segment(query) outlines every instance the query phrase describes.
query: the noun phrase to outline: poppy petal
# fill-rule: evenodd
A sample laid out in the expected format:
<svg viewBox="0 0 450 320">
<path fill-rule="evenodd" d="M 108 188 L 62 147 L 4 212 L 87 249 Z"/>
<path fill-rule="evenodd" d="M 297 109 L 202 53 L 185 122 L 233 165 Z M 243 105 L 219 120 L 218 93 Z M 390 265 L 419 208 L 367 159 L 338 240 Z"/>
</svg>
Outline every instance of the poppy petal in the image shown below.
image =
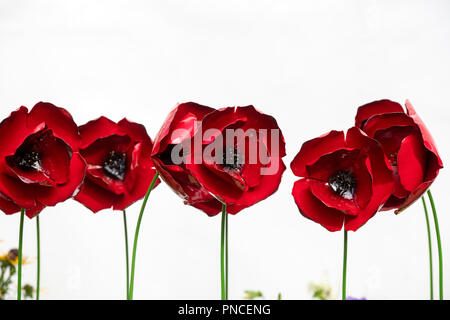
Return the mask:
<svg viewBox="0 0 450 320">
<path fill-rule="evenodd" d="M 422 183 L 424 179 L 426 167 L 426 152 L 420 139 L 416 136 L 410 135 L 403 140 L 398 155 L 398 172 L 401 183 L 404 188 L 409 191 L 412 191 Z"/>
<path fill-rule="evenodd" d="M 307 173 L 307 177 L 325 182 L 328 182 L 328 179 L 335 173 L 342 170 L 347 170 L 351 171 L 353 165 L 358 158 L 360 153 L 359 149 L 345 148 L 321 156 L 318 160 L 311 164 L 306 166 Z"/>
<path fill-rule="evenodd" d="M 38 215 L 45 207 L 45 206 L 37 201 L 36 204 L 36 206 L 32 208 L 27 208 L 25 211 L 25 215 L 26 213 L 27 217 L 31 219 Z"/>
<path fill-rule="evenodd" d="M 114 210 L 125 210 L 129 206 L 135 202 L 143 198 L 147 192 L 154 177 L 157 171 L 151 167 L 153 167 L 149 157 L 147 165 L 141 164 L 139 167 L 135 169 L 136 173 L 136 178 L 133 184 L 133 188 L 129 192 L 125 192 L 119 199 L 118 201 L 114 202 L 113 207 Z M 152 190 L 158 186 L 160 182 L 159 178 L 155 183 Z"/>
<path fill-rule="evenodd" d="M 250 188 L 242 194 L 242 196 L 227 207 L 227 212 L 231 214 L 235 214 L 244 209 L 256 203 L 265 199 L 273 194 L 278 190 L 283 174 L 286 169 L 286 167 L 283 162 L 280 158 L 277 158 L 272 161 L 278 161 L 277 165 L 278 169 L 275 174 L 267 174 L 262 175 L 260 172 L 260 182 L 257 186 Z"/>
<path fill-rule="evenodd" d="M 129 120 L 125 118 L 118 122 L 118 126 L 127 133 L 127 134 L 135 143 L 142 142 L 142 158 L 150 157 L 153 145 L 153 143 L 147 132 L 145 127 L 143 125 L 133 122 L 129 121 Z"/>
<path fill-rule="evenodd" d="M 214 195 L 219 198 L 220 197 L 222 202 L 229 203 L 233 203 L 242 196 L 245 187 L 241 183 L 234 179 L 229 175 L 225 173 L 221 172 L 217 170 L 213 170 L 208 166 L 200 164 L 187 164 L 186 167 L 201 185 Z"/>
<path fill-rule="evenodd" d="M 403 113 L 393 113 L 389 114 L 383 114 L 374 116 L 367 121 L 362 130 L 370 137 L 375 137 L 377 132 L 380 131 L 397 127 L 406 127 L 406 130 L 411 130 L 410 134 L 412 134 L 417 127 L 413 120 L 407 115 Z M 407 128 L 410 127 L 410 129 Z"/>
<path fill-rule="evenodd" d="M 403 211 L 416 201 L 425 193 L 432 183 L 432 181 L 427 181 L 429 182 L 425 182 L 420 185 L 412 192 L 409 195 L 406 199 L 402 199 L 402 200 L 401 204 L 400 204 L 395 207 L 394 208 L 398 209 L 394 212 L 397 214 L 401 213 Z"/>
<path fill-rule="evenodd" d="M 417 114 L 415 110 L 409 100 L 406 100 L 406 104 L 407 114 L 412 118 L 419 128 L 421 132 L 425 147 L 430 151 L 437 157 L 439 166 L 442 168 L 443 166 L 442 161 L 440 157 L 435 143 L 430 133 L 425 125 L 421 119 Z"/>
<path fill-rule="evenodd" d="M 369 137 L 359 129 L 355 127 L 348 130 L 347 137 L 348 146 L 358 148 L 363 151 L 368 155 L 370 170 L 372 177 L 372 196 L 368 205 L 355 216 L 347 216 L 345 222 L 345 230 L 351 231 L 355 231 L 363 225 L 378 212 L 391 195 L 394 187 L 393 175 L 387 159 L 378 143 Z"/>
<path fill-rule="evenodd" d="M 4 212 L 4 213 L 8 215 L 13 214 L 19 212 L 21 208 L 9 198 L 2 194 L 0 194 L 0 210 Z"/>
<path fill-rule="evenodd" d="M 359 208 L 355 200 L 351 199 L 347 199 L 339 195 L 333 191 L 330 187 L 328 183 L 321 181 L 309 179 L 309 186 L 311 193 L 325 205 L 328 207 L 336 209 L 346 214 L 354 215 L 359 212 Z"/>
<path fill-rule="evenodd" d="M 5 168 L 0 168 L 0 193 L 4 194 L 9 198 L 13 200 L 16 204 L 23 208 L 30 208 L 36 206 L 35 195 L 35 190 L 36 186 L 33 184 L 26 184 L 24 183 L 16 177 L 12 177 L 4 173 L 7 171 Z"/>
<path fill-rule="evenodd" d="M 294 183 L 292 194 L 301 214 L 307 218 L 315 222 L 320 224 L 328 230 L 332 232 L 341 230 L 344 222 L 345 215 L 340 211 L 326 206 L 318 199 L 314 196 L 309 187 L 309 179 L 300 179 Z"/>
<path fill-rule="evenodd" d="M 213 197 L 211 200 L 198 202 L 192 203 L 191 205 L 196 208 L 201 210 L 207 214 L 210 217 L 216 216 L 217 214 L 221 212 L 222 208 L 222 203 Z"/>
<path fill-rule="evenodd" d="M 364 105 L 359 107 L 355 119 L 355 126 L 359 128 L 363 127 L 365 122 L 372 117 L 377 115 L 389 113 L 404 113 L 403 107 L 398 103 L 385 99 L 383 100 L 375 101 Z"/>
<path fill-rule="evenodd" d="M 183 199 L 185 203 L 204 211 L 208 216 L 213 216 L 220 212 L 222 204 L 216 199 L 203 187 L 199 183 L 186 169 L 176 165 L 164 165 L 159 158 L 154 158 L 153 162 L 163 181 L 170 186 L 170 187 L 177 195 Z"/>
<path fill-rule="evenodd" d="M 201 121 L 207 114 L 215 110 L 215 109 L 192 102 L 185 103 L 182 103 L 176 106 L 169 114 L 156 136 L 152 153 L 153 156 L 164 151 L 169 144 L 175 144 L 180 143 L 185 139 L 193 136 L 197 128 L 197 121 Z"/>
<path fill-rule="evenodd" d="M 343 131 L 330 131 L 330 132 L 317 138 L 308 141 L 303 144 L 299 152 L 295 157 L 291 163 L 291 169 L 296 176 L 301 177 L 307 177 L 308 173 L 306 167 L 308 165 L 310 165 L 317 161 L 322 155 L 328 154 L 341 149 L 345 148 L 345 137 Z"/>
<path fill-rule="evenodd" d="M 239 134 L 238 129 L 244 134 L 249 134 L 253 132 L 257 134 L 259 139 L 264 143 L 268 152 L 270 153 L 272 149 L 272 130 L 277 130 L 278 135 L 274 135 L 274 138 L 278 138 L 278 140 L 274 141 L 279 157 L 283 157 L 286 155 L 284 138 L 278 125 L 276 120 L 272 116 L 259 112 L 255 107 L 250 105 L 251 106 L 237 107 L 231 107 L 223 108 L 209 114 L 203 119 L 202 126 L 203 133 L 209 130 L 216 130 L 218 134 L 222 133 L 225 137 L 227 129 L 235 130 L 235 134 Z M 204 143 L 209 143 L 212 141 L 204 141 Z"/>
<path fill-rule="evenodd" d="M 41 203 L 46 206 L 54 206 L 58 203 L 66 200 L 71 197 L 79 191 L 79 188 L 83 181 L 85 176 L 86 164 L 84 160 L 78 152 L 72 154 L 70 166 L 70 171 L 69 176 L 70 178 L 67 183 L 62 184 L 52 187 L 36 186 L 36 199 Z"/>
<path fill-rule="evenodd" d="M 22 106 L 22 107 L 15 111 L 11 113 L 9 117 L 3 120 L 0 124 L 0 137 L 9 137 L 6 139 L 0 139 L 0 159 L 2 159 L 6 156 L 12 155 L 16 152 L 17 148 L 21 145 L 28 136 L 41 130 L 45 127 L 45 123 L 40 123 L 35 126 L 27 126 L 28 110 L 27 108 Z"/>
<path fill-rule="evenodd" d="M 79 127 L 81 139 L 80 149 L 85 149 L 96 141 L 100 139 L 109 137 L 113 135 L 121 136 L 125 136 L 126 134 L 116 123 L 103 116 L 102 116 L 97 119 L 91 121 Z"/>
<path fill-rule="evenodd" d="M 28 117 L 28 127 L 34 127 L 44 122 L 48 128 L 52 130 L 54 136 L 62 140 L 73 149 L 76 151 L 79 145 L 80 139 L 78 132 L 78 128 L 72 117 L 68 111 L 62 108 L 56 106 L 50 103 L 38 102 L 31 110 Z"/>
<path fill-rule="evenodd" d="M 73 198 L 82 204 L 93 212 L 95 213 L 102 210 L 111 208 L 119 196 L 112 194 L 103 188 L 92 182 L 88 176 L 84 181 L 79 193 Z"/>
<path fill-rule="evenodd" d="M 365 208 L 370 201 L 372 194 L 372 176 L 369 171 L 368 167 L 369 167 L 370 160 L 366 157 L 355 163 L 353 168 L 353 173 L 357 182 L 355 193 L 355 198 L 360 208 Z M 361 164 L 365 162 L 365 165 Z"/>
<path fill-rule="evenodd" d="M 393 209 L 397 209 L 401 207 L 404 203 L 406 201 L 406 197 L 404 198 L 397 198 L 396 196 L 392 195 L 391 196 L 385 203 L 380 211 L 389 211 Z"/>
</svg>

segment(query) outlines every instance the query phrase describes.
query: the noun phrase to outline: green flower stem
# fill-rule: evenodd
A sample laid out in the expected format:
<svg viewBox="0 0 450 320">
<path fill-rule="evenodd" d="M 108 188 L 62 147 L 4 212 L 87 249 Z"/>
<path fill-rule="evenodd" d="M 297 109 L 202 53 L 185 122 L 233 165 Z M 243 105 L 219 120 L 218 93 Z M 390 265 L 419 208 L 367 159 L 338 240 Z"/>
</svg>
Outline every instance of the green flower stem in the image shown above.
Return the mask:
<svg viewBox="0 0 450 320">
<path fill-rule="evenodd" d="M 126 266 L 126 298 L 128 298 L 129 292 L 129 251 L 128 238 L 127 223 L 126 212 L 127 211 L 123 210 L 123 220 L 124 226 L 125 246 Z"/>
<path fill-rule="evenodd" d="M 22 251 L 23 233 L 24 217 L 25 211 L 22 207 L 20 215 L 19 243 L 18 254 L 18 271 L 17 292 L 17 300 L 21 300 L 22 292 Z"/>
<path fill-rule="evenodd" d="M 227 288 L 226 281 L 226 269 L 225 265 L 226 261 L 225 257 L 226 245 L 226 220 L 227 222 L 226 206 L 224 203 L 222 206 L 221 234 L 221 300 L 227 300 L 227 296 L 226 292 Z"/>
<path fill-rule="evenodd" d="M 156 182 L 159 175 L 157 172 L 154 176 L 154 177 L 144 198 L 141 208 L 137 223 L 136 228 L 133 247 L 132 258 L 132 262 L 131 267 L 129 291 L 128 296 L 128 300 L 133 300 L 134 280 L 135 271 L 136 253 L 138 239 L 139 231 L 144 211 L 150 194 Z"/>
<path fill-rule="evenodd" d="M 343 269 L 342 288 L 342 300 L 346 300 L 346 287 L 347 267 L 347 247 L 348 237 L 347 232 L 348 231 L 344 230 L 344 244 L 343 263 Z"/>
<path fill-rule="evenodd" d="M 226 266 L 225 271 L 226 295 L 226 300 L 228 300 L 229 287 L 228 274 L 228 268 L 229 264 L 228 253 L 229 252 L 228 247 L 228 214 L 226 214 L 225 223 L 226 221 L 225 232 L 225 252 L 225 256 Z"/>
<path fill-rule="evenodd" d="M 422 197 L 422 201 L 424 209 L 426 221 L 427 233 L 428 237 L 429 257 L 429 263 L 430 283 L 430 300 L 433 300 L 433 266 L 432 249 L 431 236 L 429 220 L 425 199 L 426 198 Z"/>
<path fill-rule="evenodd" d="M 37 276 L 36 295 L 36 300 L 39 300 L 40 298 L 40 226 L 39 215 L 37 215 L 36 218 L 36 222 L 37 242 Z"/>
<path fill-rule="evenodd" d="M 435 224 L 437 243 L 438 247 L 439 265 L 439 294 L 440 300 L 443 300 L 443 263 L 442 250 L 440 234 L 439 227 L 438 219 L 434 202 L 430 189 L 427 192 L 432 209 Z"/>
<path fill-rule="evenodd" d="M 221 300 L 228 300 L 228 224 L 227 205 L 222 203 L 222 221 L 220 239 L 220 266 Z"/>
</svg>

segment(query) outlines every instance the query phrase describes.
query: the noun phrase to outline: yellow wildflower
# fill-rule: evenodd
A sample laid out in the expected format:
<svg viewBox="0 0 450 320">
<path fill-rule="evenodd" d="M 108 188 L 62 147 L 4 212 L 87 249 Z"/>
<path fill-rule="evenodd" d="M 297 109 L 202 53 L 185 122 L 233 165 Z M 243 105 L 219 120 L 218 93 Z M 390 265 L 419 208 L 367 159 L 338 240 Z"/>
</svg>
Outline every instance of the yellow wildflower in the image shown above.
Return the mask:
<svg viewBox="0 0 450 320">
<path fill-rule="evenodd" d="M 18 263 L 18 250 L 16 249 L 12 249 L 6 254 L 0 255 L 0 261 L 7 261 L 11 264 L 13 265 L 17 265 Z M 22 256 L 22 265 L 31 264 L 31 260 L 28 258 L 24 256 Z"/>
</svg>

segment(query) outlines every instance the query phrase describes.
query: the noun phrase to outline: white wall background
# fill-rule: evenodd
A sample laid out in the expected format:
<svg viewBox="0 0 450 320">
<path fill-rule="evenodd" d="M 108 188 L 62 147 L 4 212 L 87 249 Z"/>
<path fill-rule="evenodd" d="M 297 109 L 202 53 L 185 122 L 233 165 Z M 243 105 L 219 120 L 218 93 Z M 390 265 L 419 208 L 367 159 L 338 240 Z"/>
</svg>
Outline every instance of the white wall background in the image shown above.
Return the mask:
<svg viewBox="0 0 450 320">
<path fill-rule="evenodd" d="M 434 135 L 445 165 L 450 157 L 449 133 L 450 51 L 450 1 L 250 1 L 244 0 L 222 1 L 48 1 L 0 0 L 0 119 L 21 105 L 31 106 L 42 100 L 67 108 L 80 125 L 103 114 L 116 121 L 125 116 L 145 124 L 150 134 L 154 136 L 168 113 L 177 102 L 194 101 L 215 107 L 253 104 L 263 111 L 276 117 L 286 138 L 288 155 L 284 161 L 289 164 L 303 142 L 333 128 L 344 129 L 351 126 L 358 106 L 376 99 L 388 98 L 401 102 L 409 98 Z M 327 279 L 339 297 L 343 232 L 331 233 L 300 215 L 290 194 L 295 177 L 288 169 L 278 192 L 264 201 L 230 218 L 230 298 L 242 298 L 245 289 L 261 290 L 271 299 L 280 291 L 285 299 L 309 299 L 308 283 Z M 210 218 L 193 208 L 186 206 L 162 183 L 152 195 L 143 221 L 138 251 L 135 298 L 144 299 L 215 299 L 219 297 L 219 275 L 220 217 Z M 95 215 L 73 200 L 48 209 L 41 214 L 42 248 L 42 299 L 124 299 L 125 279 L 122 217 L 120 212 L 104 211 Z M 428 254 L 424 213 L 419 202 L 398 217 L 391 213 L 380 213 L 356 233 L 349 233 L 348 294 L 371 299 L 428 299 Z M 445 168 L 433 186 L 439 214 L 446 266 L 450 266 L 450 206 L 448 190 L 450 176 Z M 17 245 L 19 216 L 6 216 L 0 213 L 0 252 Z M 35 221 L 26 219 L 24 255 L 35 257 Z M 35 283 L 34 264 L 24 268 L 24 282 Z M 130 234 L 133 230 L 140 203 L 129 208 Z M 445 286 L 450 296 L 450 274 L 446 272 Z"/>
</svg>

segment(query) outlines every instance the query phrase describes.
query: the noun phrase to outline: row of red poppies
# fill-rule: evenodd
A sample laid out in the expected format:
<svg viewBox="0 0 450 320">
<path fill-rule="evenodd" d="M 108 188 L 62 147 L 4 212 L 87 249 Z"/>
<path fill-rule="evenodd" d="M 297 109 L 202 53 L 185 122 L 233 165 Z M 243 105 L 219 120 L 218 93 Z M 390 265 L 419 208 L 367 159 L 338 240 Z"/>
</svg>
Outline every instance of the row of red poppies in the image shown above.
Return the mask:
<svg viewBox="0 0 450 320">
<path fill-rule="evenodd" d="M 270 162 L 279 162 L 278 171 L 271 175 L 260 175 L 260 164 L 243 164 L 236 170 L 227 170 L 226 165 L 219 166 L 214 163 L 173 164 L 169 155 L 174 145 L 192 138 L 200 120 L 204 131 L 213 127 L 223 131 L 227 128 L 279 129 L 274 118 L 259 112 L 251 106 L 217 110 L 194 103 L 181 103 L 171 112 L 153 143 L 143 126 L 124 119 L 117 123 L 103 117 L 78 127 L 66 110 L 47 103 L 38 103 L 30 112 L 23 106 L 0 124 L 0 136 L 9 138 L 1 140 L 0 157 L 0 208 L 8 215 L 24 209 L 29 217 L 36 216 L 45 206 L 52 206 L 73 196 L 94 212 L 107 208 L 122 210 L 144 196 L 156 171 L 189 204 L 212 216 L 220 212 L 222 203 L 227 204 L 227 212 L 234 214 L 274 193 L 277 189 L 285 167 L 281 159 L 286 154 L 283 136 L 279 135 L 277 158 L 271 158 Z M 398 103 L 382 99 L 358 108 L 355 126 L 346 132 L 333 131 L 305 143 L 291 164 L 294 174 L 303 178 L 294 185 L 293 194 L 300 211 L 307 217 L 320 223 L 330 231 L 340 230 L 344 223 L 346 230 L 356 230 L 379 210 L 396 209 L 400 211 L 419 198 L 437 176 L 442 163 L 430 134 L 410 104 L 406 102 L 407 114 Z M 180 128 L 186 129 L 190 136 L 173 135 Z M 268 152 L 272 142 L 268 138 Z M 203 147 L 211 141 L 203 142 Z"/>
<path fill-rule="evenodd" d="M 170 113 L 153 142 L 142 125 L 124 119 L 117 123 L 102 117 L 78 127 L 68 111 L 48 103 L 39 102 L 30 112 L 23 106 L 0 123 L 0 137 L 9 137 L 0 141 L 0 209 L 8 215 L 24 210 L 30 219 L 37 215 L 47 206 L 53 206 L 72 197 L 94 212 L 108 208 L 123 210 L 136 201 L 143 198 L 159 182 L 158 175 L 187 203 L 213 216 L 221 212 L 234 214 L 268 197 L 278 189 L 285 167 L 282 158 L 286 155 L 284 138 L 280 130 L 278 136 L 255 135 L 258 144 L 264 146 L 269 161 L 253 163 L 239 162 L 240 158 L 248 159 L 248 147 L 243 151 L 234 145 L 223 145 L 225 155 L 231 153 L 231 162 L 221 163 L 207 159 L 198 163 L 194 161 L 173 163 L 173 148 L 195 139 L 199 126 L 205 131 L 213 129 L 224 135 L 226 129 L 259 130 L 279 130 L 276 120 L 251 106 L 216 109 L 190 102 L 180 104 Z M 406 113 L 400 104 L 387 100 L 379 100 L 360 107 L 356 116 L 355 125 L 346 132 L 332 131 L 315 139 L 305 142 L 291 164 L 292 172 L 301 179 L 295 183 L 292 193 L 300 212 L 306 217 L 321 224 L 330 231 L 345 230 L 357 230 L 379 211 L 395 209 L 400 212 L 420 197 L 432 183 L 443 166 L 431 135 L 407 100 Z M 226 238 L 227 218 L 225 213 L 222 219 L 222 246 L 227 250 Z M 271 174 L 261 174 L 261 167 L 275 166 L 276 170 Z M 200 149 L 205 150 L 215 139 L 202 139 Z M 277 152 L 272 152 L 274 144 Z M 225 288 L 222 296 L 227 295 Z"/>
</svg>

